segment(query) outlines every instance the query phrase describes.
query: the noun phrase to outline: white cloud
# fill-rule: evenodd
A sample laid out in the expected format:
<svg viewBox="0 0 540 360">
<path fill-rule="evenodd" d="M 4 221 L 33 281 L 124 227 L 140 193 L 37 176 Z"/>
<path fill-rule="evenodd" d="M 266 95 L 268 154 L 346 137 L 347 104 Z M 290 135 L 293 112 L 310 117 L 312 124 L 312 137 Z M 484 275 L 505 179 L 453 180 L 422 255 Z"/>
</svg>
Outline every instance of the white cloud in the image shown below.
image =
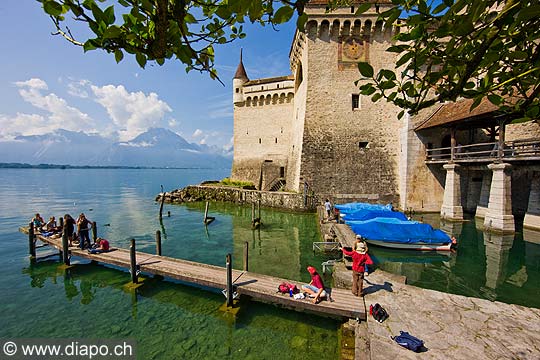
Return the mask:
<svg viewBox="0 0 540 360">
<path fill-rule="evenodd" d="M 157 94 L 152 92 L 147 95 L 142 92 L 128 92 L 123 85 L 116 86 L 112 85 L 107 85 L 100 87 L 92 85 L 91 88 L 93 93 L 96 97 L 96 101 L 104 107 L 112 120 L 119 133 L 120 140 L 129 140 L 142 132 L 146 131 L 149 127 L 164 127 L 167 123 L 163 116 L 172 110 L 167 103 L 159 99 Z"/>
<path fill-rule="evenodd" d="M 15 84 L 19 89 L 19 93 L 24 100 L 47 114 L 37 114 L 17 113 L 15 116 L 9 116 L 4 114 L 0 114 L 0 133 L 4 138 L 11 134 L 34 135 L 46 133 L 61 128 L 74 131 L 84 130 L 87 131 L 94 131 L 91 117 L 87 114 L 82 112 L 78 109 L 69 105 L 64 99 L 51 92 L 47 94 L 48 86 L 46 82 L 38 78 L 29 79 L 31 80 L 15 82 Z"/>
<path fill-rule="evenodd" d="M 201 137 L 203 135 L 203 131 L 199 129 L 196 129 L 194 133 L 192 135 L 193 138 Z"/>
<path fill-rule="evenodd" d="M 68 84 L 68 93 L 73 96 L 75 97 L 82 98 L 88 98 L 89 95 L 87 89 L 90 84 L 91 86 L 91 82 L 88 80 L 82 79 L 84 80 L 73 81 Z"/>
</svg>

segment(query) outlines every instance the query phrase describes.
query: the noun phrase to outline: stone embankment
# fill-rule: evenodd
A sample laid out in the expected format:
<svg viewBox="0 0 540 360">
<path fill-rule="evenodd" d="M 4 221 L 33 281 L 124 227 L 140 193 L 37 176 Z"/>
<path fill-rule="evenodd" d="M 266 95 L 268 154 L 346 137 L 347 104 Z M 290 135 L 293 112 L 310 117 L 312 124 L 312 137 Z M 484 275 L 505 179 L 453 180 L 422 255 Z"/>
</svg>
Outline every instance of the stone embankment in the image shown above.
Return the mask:
<svg viewBox="0 0 540 360">
<path fill-rule="evenodd" d="M 317 204 L 316 196 L 298 193 L 249 190 L 235 187 L 217 186 L 194 185 L 164 193 L 166 203 L 178 203 L 202 201 L 213 201 L 230 202 L 240 204 L 257 204 L 260 200 L 260 206 L 283 209 L 287 210 L 308 212 L 315 211 Z M 162 193 L 156 197 L 156 201 L 161 201 Z"/>
<path fill-rule="evenodd" d="M 385 360 L 390 359 L 523 359 L 540 359 L 540 309 L 446 293 L 407 285 L 405 277 L 388 273 L 381 270 L 376 270 L 364 280 L 365 297 L 357 300 L 364 302 L 367 310 L 371 304 L 380 303 L 390 315 L 383 323 L 376 322 L 368 313 L 368 321 L 355 324 L 355 359 Z M 321 217 L 321 232 L 324 238 L 331 239 L 330 229 L 333 225 L 333 232 L 344 246 L 351 245 L 354 241 L 354 235 L 347 225 L 331 223 Z M 401 329 L 425 341 L 426 349 L 420 353 L 415 353 L 399 346 L 390 338 L 399 334 Z M 351 288 L 351 270 L 343 263 L 336 263 L 333 269 L 334 287 Z"/>
</svg>

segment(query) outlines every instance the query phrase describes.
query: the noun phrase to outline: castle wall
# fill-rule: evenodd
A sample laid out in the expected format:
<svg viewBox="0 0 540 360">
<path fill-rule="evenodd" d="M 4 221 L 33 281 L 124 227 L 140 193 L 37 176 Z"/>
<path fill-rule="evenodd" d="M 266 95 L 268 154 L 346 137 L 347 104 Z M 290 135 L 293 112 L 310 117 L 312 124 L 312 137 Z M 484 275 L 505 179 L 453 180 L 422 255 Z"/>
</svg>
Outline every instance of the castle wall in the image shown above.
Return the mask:
<svg viewBox="0 0 540 360">
<path fill-rule="evenodd" d="M 286 188 L 292 191 L 303 191 L 303 179 L 300 179 L 301 162 L 301 158 L 303 146 L 303 138 L 306 107 L 306 100 L 307 96 L 309 65 L 307 56 L 307 52 L 300 51 L 302 47 L 306 46 L 306 35 L 297 31 L 295 41 L 293 45 L 297 47 L 300 55 L 293 60 L 296 61 L 290 65 L 295 74 L 295 94 L 292 123 L 291 145 L 289 149 L 287 179 L 287 183 Z"/>
<path fill-rule="evenodd" d="M 360 95 L 358 108 L 353 110 L 352 97 L 359 94 L 358 86 L 362 84 L 362 79 L 357 86 L 353 83 L 361 77 L 355 62 L 349 63 L 344 62 L 343 43 L 345 37 L 353 33 L 362 25 L 343 22 L 323 20 L 315 25 L 313 21 L 309 23 L 306 43 L 303 50 L 307 55 L 307 80 L 306 103 L 300 176 L 308 182 L 314 191 L 323 196 L 329 195 L 336 202 L 356 201 L 387 202 L 399 202 L 398 176 L 399 132 L 404 123 L 397 120 L 397 115 L 400 110 L 388 103 L 383 102 L 373 103 L 370 98 Z M 376 71 L 383 66 L 391 66 L 395 61 L 394 55 L 385 52 L 391 34 L 380 32 L 369 32 L 369 40 L 363 54 Z"/>
<path fill-rule="evenodd" d="M 262 187 L 263 189 L 279 176 L 281 166 L 286 174 L 288 153 L 290 145 L 291 131 L 291 122 L 293 110 L 293 94 L 292 81 L 275 84 L 251 85 L 244 87 L 244 102 L 234 104 L 234 159 L 231 177 L 236 180 L 249 181 L 258 187 L 260 181 L 261 171 L 263 171 Z M 282 84 L 278 89 L 277 84 Z M 269 173 L 264 173 L 265 169 Z"/>
</svg>

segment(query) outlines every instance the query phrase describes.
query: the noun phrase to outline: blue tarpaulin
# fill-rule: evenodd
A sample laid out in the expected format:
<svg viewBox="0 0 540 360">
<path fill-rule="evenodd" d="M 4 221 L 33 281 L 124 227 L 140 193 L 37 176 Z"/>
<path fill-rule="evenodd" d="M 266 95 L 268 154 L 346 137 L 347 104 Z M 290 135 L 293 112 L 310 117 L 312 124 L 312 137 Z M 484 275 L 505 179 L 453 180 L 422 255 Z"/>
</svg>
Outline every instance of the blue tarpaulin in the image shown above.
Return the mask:
<svg viewBox="0 0 540 360">
<path fill-rule="evenodd" d="M 368 239 L 404 243 L 418 243 L 441 244 L 447 244 L 451 242 L 449 236 L 439 229 L 434 229 L 431 225 L 414 221 L 409 221 L 404 214 L 396 211 L 392 211 L 391 205 L 377 205 L 361 203 L 350 203 L 352 204 L 335 205 L 344 215 L 345 223 L 349 225 L 354 232 Z"/>
</svg>

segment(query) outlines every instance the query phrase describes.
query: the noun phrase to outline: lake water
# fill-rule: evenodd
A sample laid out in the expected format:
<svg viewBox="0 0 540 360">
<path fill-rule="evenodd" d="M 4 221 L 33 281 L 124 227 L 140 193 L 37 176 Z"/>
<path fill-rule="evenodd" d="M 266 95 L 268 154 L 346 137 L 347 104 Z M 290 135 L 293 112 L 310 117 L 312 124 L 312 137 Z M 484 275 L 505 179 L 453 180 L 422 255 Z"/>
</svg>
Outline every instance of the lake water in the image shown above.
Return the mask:
<svg viewBox="0 0 540 360">
<path fill-rule="evenodd" d="M 226 253 L 232 253 L 234 266 L 241 269 L 243 243 L 250 242 L 250 270 L 305 281 L 310 279 L 304 268 L 309 264 L 319 264 L 328 258 L 311 252 L 311 244 L 319 237 L 314 214 L 298 215 L 262 209 L 264 228 L 260 231 L 250 231 L 251 208 L 224 204 L 212 204 L 210 210 L 216 221 L 206 228 L 202 222 L 204 204 L 165 205 L 164 212 L 171 211 L 171 216 L 163 219 L 163 228 L 158 220 L 159 205 L 154 200 L 162 185 L 169 190 L 210 179 L 219 179 L 228 175 L 230 170 L 169 170 L 83 169 L 61 170 L 1 169 L 0 176 L 0 300 L 3 310 L 0 315 L 0 338 L 17 337 L 51 337 L 136 339 L 138 359 L 270 359 L 285 352 L 290 359 L 304 359 L 307 353 L 320 358 L 339 358 L 339 321 L 294 312 L 255 302 L 243 303 L 236 320 L 218 310 L 226 300 L 220 292 L 186 286 L 170 280 L 150 279 L 135 293 L 123 289 L 130 280 L 128 272 L 80 260 L 67 272 L 59 269 L 58 257 L 32 264 L 28 258 L 27 237 L 18 232 L 18 227 L 27 224 L 36 211 L 45 217 L 84 212 L 90 220 L 98 222 L 98 235 L 110 239 L 113 246 L 128 247 L 130 238 L 135 238 L 138 250 L 150 253 L 155 252 L 155 231 L 162 230 L 163 255 L 224 266 Z"/>
<path fill-rule="evenodd" d="M 215 359 L 220 358 L 271 359 L 284 353 L 291 359 L 310 357 L 329 359 L 339 358 L 339 322 L 332 320 L 294 312 L 255 302 L 243 303 L 236 320 L 218 310 L 226 299 L 217 291 L 190 287 L 170 280 L 148 279 L 136 293 L 123 290 L 130 277 L 125 271 L 80 260 L 67 272 L 59 268 L 58 258 L 31 263 L 28 258 L 27 237 L 18 232 L 18 227 L 27 224 L 36 211 L 46 217 L 85 212 L 88 218 L 97 222 L 99 235 L 112 241 L 113 246 L 128 247 L 131 238 L 136 238 L 138 250 L 152 254 L 155 250 L 155 231 L 162 230 L 163 255 L 224 266 L 226 253 L 232 253 L 234 268 L 242 268 L 242 248 L 247 241 L 250 251 L 250 271 L 290 278 L 300 282 L 310 280 L 305 268 L 309 263 L 320 267 L 321 262 L 338 256 L 312 253 L 312 241 L 320 241 L 316 217 L 312 214 L 298 214 L 262 209 L 263 228 L 259 231 L 251 231 L 251 208 L 219 203 L 211 204 L 210 212 L 217 220 L 207 227 L 202 224 L 204 204 L 165 205 L 164 213 L 171 212 L 171 217 L 164 217 L 162 226 L 158 220 L 159 205 L 153 200 L 162 185 L 169 190 L 211 179 L 219 179 L 228 175 L 230 170 L 173 170 L 79 169 L 63 170 L 1 169 L 0 174 L 0 300 L 3 310 L 0 316 L 0 338 L 15 337 L 134 338 L 137 342 L 137 351 L 139 359 Z M 407 276 L 408 283 L 431 289 L 540 308 L 540 234 L 531 231 L 519 232 L 514 236 L 501 236 L 486 234 L 476 228 L 474 219 L 461 223 L 441 223 L 438 216 L 424 215 L 416 217 L 457 236 L 460 242 L 457 254 L 419 253 L 407 251 L 387 250 L 371 246 L 370 251 L 379 268 Z"/>
</svg>

